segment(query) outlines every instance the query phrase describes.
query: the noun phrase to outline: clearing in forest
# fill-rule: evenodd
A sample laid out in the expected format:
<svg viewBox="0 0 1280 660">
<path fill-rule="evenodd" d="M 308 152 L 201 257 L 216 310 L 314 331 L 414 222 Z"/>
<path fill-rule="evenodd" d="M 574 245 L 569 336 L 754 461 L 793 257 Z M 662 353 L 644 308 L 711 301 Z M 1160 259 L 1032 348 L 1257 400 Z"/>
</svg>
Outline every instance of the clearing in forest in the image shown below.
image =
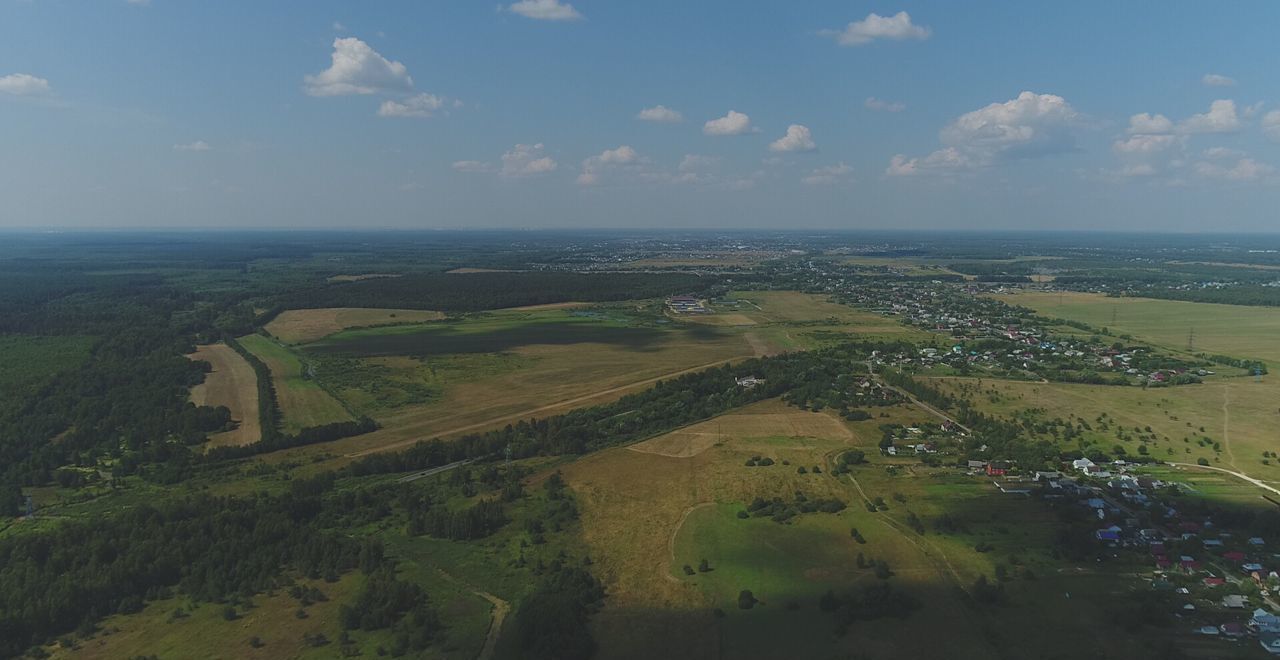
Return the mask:
<svg viewBox="0 0 1280 660">
<path fill-rule="evenodd" d="M 440 320 L 445 317 L 444 313 L 433 311 L 397 309 L 349 308 L 323 308 L 315 309 L 285 310 L 264 327 L 271 334 L 287 344 L 294 344 L 310 342 L 349 328 L 398 324 L 414 324 Z"/>
<path fill-rule="evenodd" d="M 353 419 L 341 403 L 330 395 L 309 373 L 302 359 L 290 349 L 262 335 L 254 334 L 238 339 L 242 345 L 265 363 L 271 373 L 282 418 L 283 430 L 287 433 L 295 433 L 304 428 Z"/>
<path fill-rule="evenodd" d="M 256 375 L 251 365 L 235 350 L 223 343 L 199 346 L 188 358 L 208 362 L 213 370 L 205 376 L 205 380 L 191 389 L 190 400 L 197 405 L 216 407 L 225 406 L 230 410 L 232 419 L 238 426 L 230 431 L 210 435 L 207 447 L 236 446 L 250 444 L 261 439 L 261 430 L 258 403 L 258 385 Z"/>
</svg>

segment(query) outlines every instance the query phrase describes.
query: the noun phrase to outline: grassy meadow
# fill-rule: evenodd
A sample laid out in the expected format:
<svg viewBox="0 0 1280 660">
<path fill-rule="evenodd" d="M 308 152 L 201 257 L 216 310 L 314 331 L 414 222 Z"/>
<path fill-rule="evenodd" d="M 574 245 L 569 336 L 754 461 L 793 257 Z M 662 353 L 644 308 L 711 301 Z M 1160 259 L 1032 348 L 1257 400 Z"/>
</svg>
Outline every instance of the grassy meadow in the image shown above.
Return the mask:
<svg viewBox="0 0 1280 660">
<path fill-rule="evenodd" d="M 1110 574 L 1082 580 L 1070 575 L 1075 600 L 1042 596 L 1041 591 L 1061 593 L 1057 563 L 1047 552 L 1058 522 L 1050 510 L 1021 496 L 1000 494 L 986 479 L 958 475 L 953 468 L 926 468 L 914 459 L 881 457 L 876 450 L 880 423 L 918 424 L 931 420 L 927 413 L 906 405 L 882 410 L 889 416 L 853 423 L 767 401 L 638 444 L 592 454 L 562 468 L 582 511 L 582 538 L 610 595 L 593 622 L 602 657 L 843 657 L 860 652 L 876 658 L 988 658 L 1004 650 L 1011 657 L 1032 657 L 1037 644 L 1074 645 L 1086 655 L 1101 648 L 1086 632 L 1104 623 L 1098 605 L 1108 592 L 1133 586 Z M 833 619 L 817 607 L 817 599 L 830 588 L 838 593 L 877 582 L 873 570 L 856 566 L 859 552 L 868 560 L 886 559 L 893 573 L 889 584 L 916 597 L 922 607 L 905 620 L 887 619 L 854 623 L 845 636 L 833 635 Z M 849 505 L 841 513 L 805 513 L 782 525 L 766 518 L 738 518 L 754 497 L 792 499 L 797 491 L 810 498 L 839 498 Z M 991 578 L 1000 563 L 1010 571 L 1006 588 L 1015 606 L 990 608 L 973 604 L 968 591 L 979 575 Z M 865 451 L 869 461 L 839 479 L 830 473 L 837 455 L 853 447 Z M 944 513 L 963 521 L 963 529 L 940 533 L 933 523 Z M 761 601 L 751 610 L 738 609 L 737 596 L 747 588 Z M 1035 624 L 1035 638 L 1001 632 Z M 773 466 L 746 467 L 751 456 L 771 457 Z M 884 498 L 888 510 L 868 512 L 867 500 Z M 924 523 L 924 534 L 909 526 L 913 512 Z M 859 544 L 850 534 L 855 526 L 867 542 Z M 712 570 L 700 573 L 696 568 L 704 558 Z"/>
<path fill-rule="evenodd" d="M 1265 360 L 1268 364 L 1280 365 L 1280 308 L 1232 305 L 1139 298 L 1116 298 L 1090 293 L 1026 291 L 998 296 L 1003 302 L 1029 307 L 1044 315 L 1084 322 L 1099 328 L 1106 327 L 1114 334 L 1128 334 L 1145 341 L 1175 350 L 1186 350 L 1189 335 L 1194 331 L 1193 351 Z"/>
<path fill-rule="evenodd" d="M 303 428 L 352 419 L 350 415 L 340 402 L 332 396 L 314 379 L 306 377 L 304 361 L 292 350 L 262 335 L 254 334 L 239 338 L 241 344 L 265 363 L 271 372 L 282 419 L 283 430 L 287 433 L 295 433 Z"/>
</svg>

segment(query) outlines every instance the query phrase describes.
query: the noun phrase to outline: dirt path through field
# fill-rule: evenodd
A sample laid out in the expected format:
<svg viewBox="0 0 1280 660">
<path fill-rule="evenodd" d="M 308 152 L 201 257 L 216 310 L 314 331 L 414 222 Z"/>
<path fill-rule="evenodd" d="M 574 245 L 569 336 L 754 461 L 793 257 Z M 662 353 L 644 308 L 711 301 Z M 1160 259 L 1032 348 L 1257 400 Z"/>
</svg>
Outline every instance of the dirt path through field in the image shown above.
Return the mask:
<svg viewBox="0 0 1280 660">
<path fill-rule="evenodd" d="M 1273 487 L 1258 479 L 1249 476 L 1240 472 L 1214 466 L 1208 466 L 1195 464 L 1179 463 L 1170 463 L 1168 464 L 1180 467 L 1196 468 L 1217 471 L 1233 475 L 1260 488 L 1264 489 L 1280 496 L 1280 489 Z"/>
<path fill-rule="evenodd" d="M 714 505 L 714 502 L 703 502 L 689 507 L 683 512 L 680 520 L 674 528 L 669 538 L 668 545 L 670 560 L 670 565 L 674 565 L 676 558 L 676 541 L 678 534 L 690 515 L 697 510 L 703 508 Z M 679 579 L 671 575 L 669 570 L 663 572 L 664 577 L 669 580 L 674 582 L 679 583 Z"/>
<path fill-rule="evenodd" d="M 475 423 L 440 431 L 424 434 L 431 438 L 451 436 L 471 431 L 495 427 L 503 423 L 527 419 L 543 412 L 571 406 L 657 382 L 729 363 L 750 356 L 737 356 L 683 369 L 677 371 L 576 397 L 515 413 L 504 415 Z M 352 458 L 413 445 L 426 438 L 414 438 L 347 454 L 344 456 Z"/>
<path fill-rule="evenodd" d="M 466 589 L 489 602 L 493 605 L 492 617 L 483 647 L 477 656 L 477 660 L 491 660 L 495 652 L 497 642 L 505 619 L 511 610 L 510 603 L 490 593 L 480 590 L 448 573 L 442 569 L 437 569 L 438 573 L 445 579 Z"/>
<path fill-rule="evenodd" d="M 1222 443 L 1228 458 L 1228 463 L 1234 468 L 1238 469 L 1235 459 L 1230 440 L 1230 383 L 1224 383 L 1222 408 L 1223 418 L 1223 434 Z"/>
</svg>

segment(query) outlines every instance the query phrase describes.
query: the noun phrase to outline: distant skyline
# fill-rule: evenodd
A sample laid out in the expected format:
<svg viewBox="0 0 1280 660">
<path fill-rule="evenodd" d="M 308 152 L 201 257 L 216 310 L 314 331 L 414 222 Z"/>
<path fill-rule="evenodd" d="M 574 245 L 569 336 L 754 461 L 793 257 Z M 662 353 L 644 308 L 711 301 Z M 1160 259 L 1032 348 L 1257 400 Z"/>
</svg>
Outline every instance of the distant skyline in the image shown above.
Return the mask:
<svg viewBox="0 0 1280 660">
<path fill-rule="evenodd" d="M 468 229 L 523 228 L 1083 230 L 1240 232 L 1280 232 L 1280 39 L 1280 3 L 946 2 L 618 2 L 543 0 L 495 3 L 383 1 L 0 0 L 0 228 L 221 228 Z"/>
</svg>

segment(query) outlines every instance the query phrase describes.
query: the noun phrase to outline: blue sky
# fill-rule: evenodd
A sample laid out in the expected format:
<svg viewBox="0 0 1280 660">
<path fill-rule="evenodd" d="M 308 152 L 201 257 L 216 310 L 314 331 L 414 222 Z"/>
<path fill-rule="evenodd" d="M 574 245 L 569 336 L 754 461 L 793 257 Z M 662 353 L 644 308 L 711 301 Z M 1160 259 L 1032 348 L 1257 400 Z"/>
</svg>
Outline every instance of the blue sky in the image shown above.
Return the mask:
<svg viewBox="0 0 1280 660">
<path fill-rule="evenodd" d="M 1280 3 L 776 2 L 628 2 L 532 0 L 521 2 L 293 2 L 165 0 L 0 0 L 0 227 L 471 227 L 1100 229 L 1203 231 L 1280 229 L 1280 38 Z"/>
</svg>

